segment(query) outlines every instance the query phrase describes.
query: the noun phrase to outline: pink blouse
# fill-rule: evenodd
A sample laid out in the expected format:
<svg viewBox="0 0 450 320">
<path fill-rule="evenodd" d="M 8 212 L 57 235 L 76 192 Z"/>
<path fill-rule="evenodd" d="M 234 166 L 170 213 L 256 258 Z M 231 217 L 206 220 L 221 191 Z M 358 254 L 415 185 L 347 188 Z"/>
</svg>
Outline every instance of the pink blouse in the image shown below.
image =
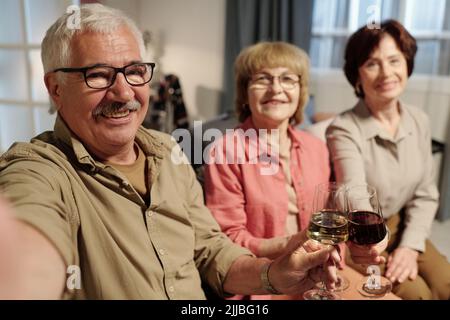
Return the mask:
<svg viewBox="0 0 450 320">
<path fill-rule="evenodd" d="M 218 140 L 210 150 L 211 162 L 205 166 L 205 185 L 206 203 L 224 232 L 235 242 L 251 250 L 255 255 L 259 257 L 259 246 L 263 239 L 286 235 L 286 221 L 288 213 L 288 197 L 283 169 L 269 170 L 267 160 L 270 156 L 270 150 L 259 151 L 257 157 L 250 147 L 255 143 L 250 139 L 244 139 L 243 148 L 245 148 L 245 161 L 227 161 L 232 163 L 226 163 L 227 153 L 231 152 L 229 142 L 233 140 L 233 134 L 229 133 Z M 315 186 L 320 183 L 327 182 L 330 177 L 329 156 L 326 144 L 319 139 L 305 132 L 297 130 L 290 126 L 288 132 L 292 142 L 290 154 L 290 171 L 292 176 L 293 186 L 297 194 L 298 222 L 300 230 L 307 228 L 312 210 L 312 205 Z M 250 129 L 255 129 L 250 116 L 243 124 L 235 129 L 241 129 L 245 132 Z M 273 157 L 277 163 L 281 164 L 278 158 Z"/>
</svg>

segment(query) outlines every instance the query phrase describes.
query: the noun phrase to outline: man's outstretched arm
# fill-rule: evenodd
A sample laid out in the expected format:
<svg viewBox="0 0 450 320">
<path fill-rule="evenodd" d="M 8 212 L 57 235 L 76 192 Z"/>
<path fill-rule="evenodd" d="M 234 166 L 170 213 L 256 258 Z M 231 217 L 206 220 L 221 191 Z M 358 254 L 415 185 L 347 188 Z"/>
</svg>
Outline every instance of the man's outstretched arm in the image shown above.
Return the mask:
<svg viewBox="0 0 450 320">
<path fill-rule="evenodd" d="M 14 218 L 11 211 L 12 210 L 4 200 L 0 198 L 0 299 L 60 299 L 64 288 L 66 274 L 64 261 L 55 247 L 45 236 L 36 229 L 29 225 Z"/>
</svg>

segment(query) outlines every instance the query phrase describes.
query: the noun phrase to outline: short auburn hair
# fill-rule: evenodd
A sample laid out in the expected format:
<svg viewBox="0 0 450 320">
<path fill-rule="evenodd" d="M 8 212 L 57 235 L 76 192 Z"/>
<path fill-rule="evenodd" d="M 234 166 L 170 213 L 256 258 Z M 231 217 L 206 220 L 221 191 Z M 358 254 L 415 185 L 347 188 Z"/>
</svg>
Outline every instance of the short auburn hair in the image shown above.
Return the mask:
<svg viewBox="0 0 450 320">
<path fill-rule="evenodd" d="M 235 108 L 239 121 L 244 122 L 251 114 L 250 108 L 247 106 L 248 102 L 248 86 L 252 76 L 256 73 L 265 68 L 270 68 L 285 67 L 289 69 L 300 76 L 300 92 L 299 103 L 296 111 L 290 121 L 296 124 L 302 123 L 303 117 L 303 110 L 308 101 L 309 97 L 308 83 L 309 81 L 309 59 L 307 54 L 301 49 L 295 45 L 284 42 L 260 42 L 243 49 L 237 57 L 234 65 L 236 93 Z"/>
<path fill-rule="evenodd" d="M 408 76 L 412 74 L 414 67 L 414 60 L 417 50 L 417 44 L 415 38 L 406 30 L 402 24 L 395 20 L 386 20 L 377 28 L 372 29 L 367 26 L 362 27 L 353 34 L 348 40 L 345 51 L 345 56 L 344 71 L 347 79 L 355 90 L 355 94 L 360 98 L 364 98 L 364 92 L 356 88 L 358 83 L 359 75 L 359 68 L 367 61 L 374 50 L 378 47 L 381 40 L 384 36 L 389 35 L 393 38 L 399 49 L 403 54 L 407 62 Z"/>
</svg>

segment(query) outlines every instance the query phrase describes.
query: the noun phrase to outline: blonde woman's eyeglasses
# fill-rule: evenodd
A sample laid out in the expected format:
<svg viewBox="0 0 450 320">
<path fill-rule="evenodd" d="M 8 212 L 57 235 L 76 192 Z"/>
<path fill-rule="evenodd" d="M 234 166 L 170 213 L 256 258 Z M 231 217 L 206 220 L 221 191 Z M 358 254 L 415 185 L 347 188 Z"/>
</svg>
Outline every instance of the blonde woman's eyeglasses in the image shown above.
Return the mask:
<svg viewBox="0 0 450 320">
<path fill-rule="evenodd" d="M 265 89 L 269 87 L 274 85 L 276 79 L 278 79 L 279 84 L 283 89 L 288 90 L 295 89 L 296 85 L 300 83 L 301 77 L 298 75 L 290 73 L 284 74 L 278 76 L 274 76 L 269 74 L 264 73 L 255 74 L 251 79 L 250 84 L 254 88 L 261 89 Z"/>
</svg>

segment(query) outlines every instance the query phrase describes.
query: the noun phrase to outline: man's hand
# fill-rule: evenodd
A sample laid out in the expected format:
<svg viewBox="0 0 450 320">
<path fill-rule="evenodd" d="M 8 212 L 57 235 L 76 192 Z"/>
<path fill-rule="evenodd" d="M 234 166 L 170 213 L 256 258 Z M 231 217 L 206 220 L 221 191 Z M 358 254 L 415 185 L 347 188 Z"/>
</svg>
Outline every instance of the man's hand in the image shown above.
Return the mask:
<svg viewBox="0 0 450 320">
<path fill-rule="evenodd" d="M 380 242 L 372 245 L 358 245 L 350 241 L 346 243 L 351 255 L 353 262 L 359 264 L 381 264 L 386 262 L 386 259 L 380 255 L 387 248 L 388 242 L 388 235 Z"/>
<path fill-rule="evenodd" d="M 326 246 L 312 240 L 309 240 L 302 245 L 274 260 L 269 271 L 269 278 L 273 286 L 279 291 L 285 294 L 296 295 L 300 294 L 311 288 L 319 281 L 324 280 L 328 288 L 333 288 L 334 284 L 337 280 L 336 269 L 336 265 L 340 260 L 339 252 L 332 246 Z"/>
<path fill-rule="evenodd" d="M 287 252 L 292 252 L 294 251 L 305 243 L 309 240 L 306 233 L 306 229 L 299 232 L 288 237 L 287 238 L 287 244 L 283 251 L 283 254 Z"/>
<path fill-rule="evenodd" d="M 271 259 L 275 259 L 279 256 L 283 254 L 288 250 L 290 252 L 298 247 L 308 240 L 306 234 L 306 230 L 297 233 L 289 236 L 277 237 L 262 240 L 259 248 L 258 257 L 266 257 Z"/>
<path fill-rule="evenodd" d="M 417 277 L 418 271 L 418 265 L 417 261 L 419 253 L 415 250 L 405 247 L 400 247 L 396 249 L 389 255 L 387 263 L 387 269 L 385 274 L 389 279 L 392 282 L 398 281 L 400 283 L 404 282 L 408 278 L 413 280 Z"/>
<path fill-rule="evenodd" d="M 336 265 L 341 259 L 338 252 L 335 247 L 323 245 L 313 240 L 309 240 L 303 243 L 304 239 L 304 233 L 298 233 L 290 239 L 285 251 L 282 255 L 273 260 L 268 271 L 268 280 L 274 289 L 284 294 L 295 295 L 303 294 L 307 290 L 311 288 L 318 282 L 324 280 L 328 288 L 333 288 L 334 283 L 337 281 L 336 269 Z M 263 266 L 271 261 L 266 258 L 257 258 L 244 255 L 235 260 L 232 264 L 225 278 L 223 286 L 224 291 L 229 293 L 249 295 L 260 294 L 269 294 L 264 288 L 261 279 L 261 271 L 264 271 Z"/>
</svg>

